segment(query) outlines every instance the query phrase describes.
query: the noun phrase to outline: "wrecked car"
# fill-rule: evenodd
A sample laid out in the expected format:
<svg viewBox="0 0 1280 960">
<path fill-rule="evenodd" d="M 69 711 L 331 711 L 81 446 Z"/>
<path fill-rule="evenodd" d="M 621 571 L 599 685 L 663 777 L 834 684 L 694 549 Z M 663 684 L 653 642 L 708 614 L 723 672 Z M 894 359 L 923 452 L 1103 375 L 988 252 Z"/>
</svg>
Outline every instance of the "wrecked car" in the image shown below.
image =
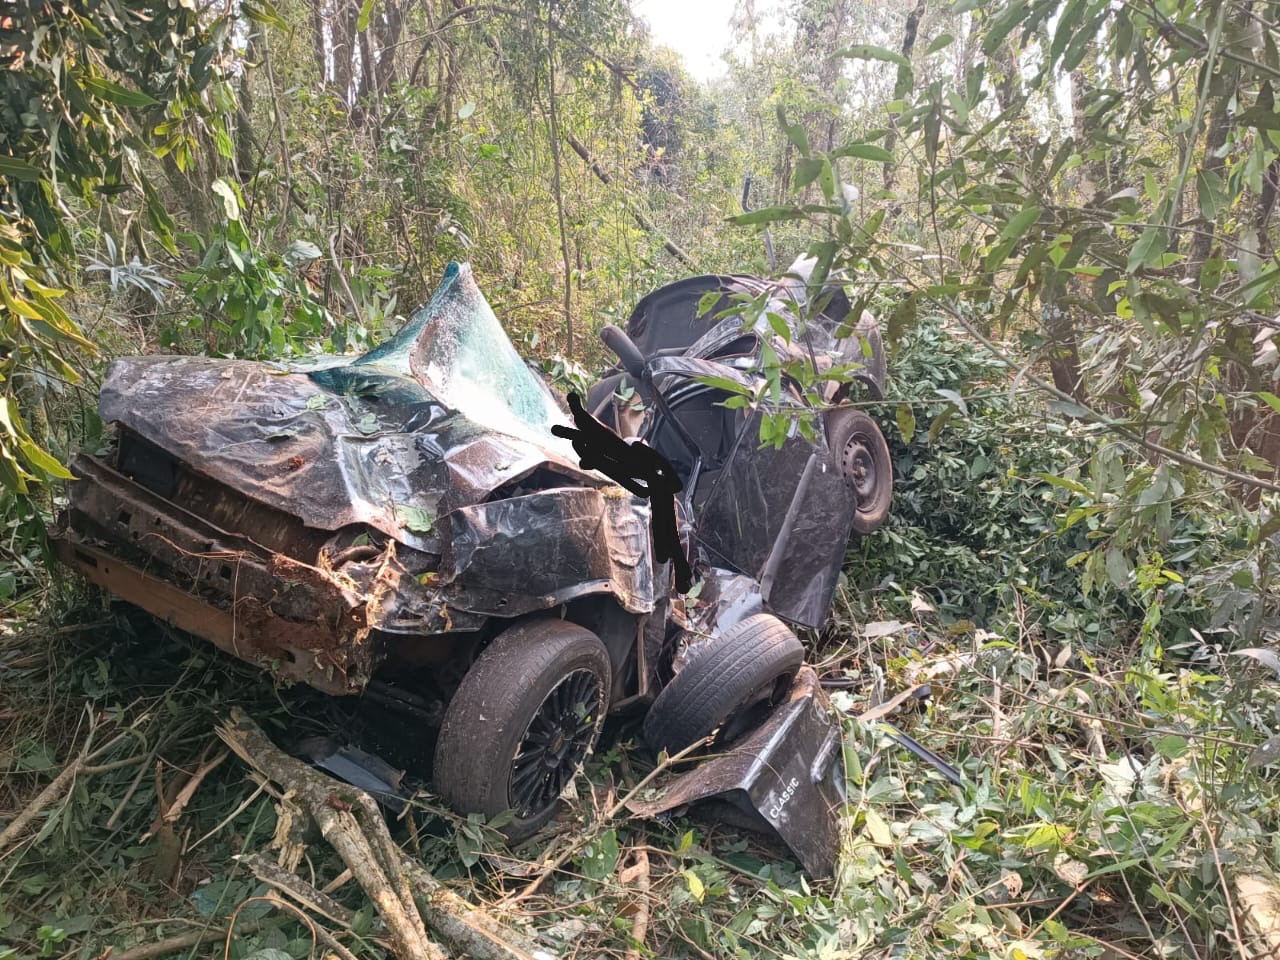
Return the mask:
<svg viewBox="0 0 1280 960">
<path fill-rule="evenodd" d="M 702 585 L 685 595 L 673 588 L 672 564 L 654 560 L 650 503 L 580 463 L 572 445 L 551 428 L 570 424 L 560 399 L 519 356 L 465 265 L 451 263 L 438 290 L 395 337 L 358 358 L 325 357 L 299 365 L 168 355 L 124 358 L 111 363 L 100 394 L 99 414 L 118 431 L 110 453 L 75 457 L 69 504 L 52 533 L 58 556 L 95 584 L 241 659 L 334 696 L 365 696 L 396 709 L 434 746 L 431 779 L 438 793 L 461 813 L 510 814 L 504 830 L 513 840 L 530 836 L 548 822 L 612 712 L 645 711 L 644 736 L 655 750 L 679 751 L 715 733 L 721 754 L 636 802 L 636 812 L 651 816 L 717 793 L 772 826 L 812 873 L 828 873 L 839 845 L 834 826 L 843 788 L 839 728 L 789 623 L 816 627 L 825 618 L 849 535 L 872 527 L 889 474 L 862 421 L 830 416 L 816 444 L 796 435 L 777 449 L 757 450 L 749 411 L 725 411 L 715 390 L 697 379 L 709 372 L 749 380 L 762 333 L 720 323 L 704 331 L 686 308 L 713 284 L 763 283 L 752 278 L 700 278 L 657 291 L 638 306 L 627 330 L 605 330 L 622 366 L 588 398 L 611 428 L 654 445 L 681 475 L 680 547 Z M 836 358 L 850 353 L 835 316 L 808 325 L 807 346 Z M 645 411 L 622 408 L 619 387 L 629 377 Z M 878 392 L 884 366 L 871 360 L 865 380 Z"/>
</svg>

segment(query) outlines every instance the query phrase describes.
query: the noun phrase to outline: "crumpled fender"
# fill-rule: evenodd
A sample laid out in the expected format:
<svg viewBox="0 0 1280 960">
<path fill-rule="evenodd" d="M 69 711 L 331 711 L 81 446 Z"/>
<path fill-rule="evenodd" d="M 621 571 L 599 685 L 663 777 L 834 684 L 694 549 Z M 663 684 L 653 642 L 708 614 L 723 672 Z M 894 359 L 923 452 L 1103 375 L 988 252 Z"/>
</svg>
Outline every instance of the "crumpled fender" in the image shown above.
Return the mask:
<svg viewBox="0 0 1280 960">
<path fill-rule="evenodd" d="M 814 671 L 806 665 L 798 673 L 786 700 L 751 734 L 667 782 L 655 792 L 627 802 L 628 809 L 639 817 L 654 817 L 716 796 L 742 808 L 755 811 L 794 853 L 806 871 L 817 878 L 833 875 L 841 849 L 839 821 L 846 802 L 842 726 Z"/>
</svg>

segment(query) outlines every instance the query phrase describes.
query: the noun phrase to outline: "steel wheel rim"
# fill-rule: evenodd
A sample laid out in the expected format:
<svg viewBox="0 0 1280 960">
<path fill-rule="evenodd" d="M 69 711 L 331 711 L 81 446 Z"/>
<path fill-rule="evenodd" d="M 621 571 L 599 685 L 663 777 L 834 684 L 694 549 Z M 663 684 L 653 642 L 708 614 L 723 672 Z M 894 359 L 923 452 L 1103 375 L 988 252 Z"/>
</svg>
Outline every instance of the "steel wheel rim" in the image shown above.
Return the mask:
<svg viewBox="0 0 1280 960">
<path fill-rule="evenodd" d="M 874 456 L 864 437 L 855 434 L 846 442 L 841 459 L 841 469 L 846 480 L 857 496 L 859 509 L 872 500 L 877 489 L 878 473 Z"/>
<path fill-rule="evenodd" d="M 603 707 L 603 689 L 599 678 L 593 671 L 582 669 L 565 676 L 542 702 L 522 735 L 512 761 L 508 792 L 510 805 L 520 817 L 529 817 L 553 804 L 577 771 L 592 745 Z"/>
</svg>

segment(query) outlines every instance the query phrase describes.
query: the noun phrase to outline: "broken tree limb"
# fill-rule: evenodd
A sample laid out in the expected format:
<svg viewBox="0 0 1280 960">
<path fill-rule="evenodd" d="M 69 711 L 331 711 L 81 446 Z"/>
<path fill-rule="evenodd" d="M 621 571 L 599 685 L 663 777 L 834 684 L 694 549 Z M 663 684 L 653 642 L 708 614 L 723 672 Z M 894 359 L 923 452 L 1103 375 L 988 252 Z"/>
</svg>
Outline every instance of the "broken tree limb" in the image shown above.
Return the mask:
<svg viewBox="0 0 1280 960">
<path fill-rule="evenodd" d="M 664 248 L 685 266 L 694 271 L 699 269 L 693 258 L 669 237 L 629 198 L 623 198 L 628 210 L 641 228 L 660 239 Z M 591 156 L 586 147 L 571 134 L 565 133 L 565 140 L 580 157 L 599 181 L 608 186 L 613 186 L 613 180 Z"/>
<path fill-rule="evenodd" d="M 396 956 L 402 960 L 444 957 L 442 951 L 426 939 L 423 921 L 457 954 L 481 960 L 535 960 L 535 948 L 520 934 L 470 904 L 438 882 L 424 868 L 398 850 L 372 797 L 355 787 L 339 783 L 280 750 L 243 711 L 236 708 L 217 734 L 244 762 L 292 795 L 316 823 L 375 905 L 387 926 Z"/>
<path fill-rule="evenodd" d="M 65 767 L 0 833 L 0 856 L 21 837 L 35 819 L 47 807 L 69 791 L 77 776 L 82 773 L 106 772 L 125 763 L 107 764 L 96 767 L 90 766 L 90 762 L 102 756 L 125 739 L 126 733 L 120 733 L 91 753 L 87 742 L 80 754 Z M 128 758 L 128 762 L 135 762 L 138 758 Z"/>
<path fill-rule="evenodd" d="M 63 795 L 70 787 L 76 776 L 86 764 L 82 755 L 69 763 L 10 823 L 0 834 L 0 852 L 4 851 L 16 840 L 23 835 L 31 822 L 47 807 Z"/>
<path fill-rule="evenodd" d="M 411 898 L 406 902 L 396 893 L 347 803 L 338 797 L 339 788 L 344 794 L 355 789 L 338 784 L 278 749 L 243 711 L 233 709 L 230 722 L 217 729 L 218 735 L 240 758 L 294 795 L 319 828 L 322 835 L 352 872 L 386 924 L 393 952 L 401 960 L 446 960 L 446 954 L 428 940 L 420 914 Z"/>
<path fill-rule="evenodd" d="M 285 894 L 306 908 L 335 923 L 350 926 L 354 916 L 352 911 L 289 871 L 258 854 L 245 854 L 235 858 L 246 865 L 258 879 Z"/>
<path fill-rule="evenodd" d="M 100 956 L 102 960 L 151 960 L 211 941 L 224 939 L 227 932 L 222 925 L 213 925 L 186 933 L 143 944 L 118 952 L 109 946 Z M 243 935 L 255 932 L 266 925 L 266 919 L 240 921 L 236 926 L 236 930 Z"/>
</svg>

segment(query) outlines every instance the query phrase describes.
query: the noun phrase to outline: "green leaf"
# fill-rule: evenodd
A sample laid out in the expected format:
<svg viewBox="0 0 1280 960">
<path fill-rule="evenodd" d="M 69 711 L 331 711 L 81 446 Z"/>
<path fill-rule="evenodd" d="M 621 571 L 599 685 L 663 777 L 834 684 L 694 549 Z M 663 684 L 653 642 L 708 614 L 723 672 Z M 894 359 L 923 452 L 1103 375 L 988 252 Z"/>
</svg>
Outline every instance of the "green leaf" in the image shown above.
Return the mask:
<svg viewBox="0 0 1280 960">
<path fill-rule="evenodd" d="M 892 831 L 887 823 L 874 809 L 868 808 L 865 812 L 865 824 L 867 832 L 875 844 L 882 846 L 892 846 L 894 841 Z"/>
<path fill-rule="evenodd" d="M 901 54 L 883 47 L 866 44 L 858 44 L 836 52 L 835 56 L 852 59 L 875 60 L 893 63 L 910 70 L 911 62 Z"/>
<path fill-rule="evenodd" d="M 697 307 L 697 317 L 702 317 L 711 311 L 721 298 L 722 294 L 720 290 L 716 289 L 704 293 L 699 299 Z"/>
<path fill-rule="evenodd" d="M 1168 239 L 1166 231 L 1162 227 L 1150 226 L 1141 235 L 1131 251 L 1125 271 L 1131 274 L 1141 267 L 1153 264 L 1167 249 Z"/>
<path fill-rule="evenodd" d="M 118 84 L 100 77 L 83 77 L 80 82 L 87 92 L 120 106 L 131 107 L 139 107 L 160 106 L 159 102 L 150 96 L 139 91 L 130 90 Z"/>
<path fill-rule="evenodd" d="M 1085 496 L 1089 496 L 1090 492 L 1088 488 L 1082 484 L 1074 480 L 1048 473 L 1042 472 L 1038 472 L 1033 475 L 1051 485 L 1067 489 Z"/>
<path fill-rule="evenodd" d="M 805 157 L 798 162 L 795 169 L 792 186 L 793 191 L 799 191 L 817 179 L 823 170 L 824 158 L 816 157 Z"/>
<path fill-rule="evenodd" d="M 705 886 L 702 880 L 690 869 L 685 869 L 683 873 L 690 892 L 697 901 L 701 903 L 705 896 Z"/>
<path fill-rule="evenodd" d="M 434 527 L 434 517 L 428 510 L 410 505 L 398 504 L 395 508 L 400 518 L 401 525 L 410 531 L 415 533 L 426 534 L 430 533 Z"/>
<path fill-rule="evenodd" d="M 6 156 L 0 156 L 0 175 L 13 179 L 28 181 L 38 181 L 42 175 L 40 169 L 33 165 L 21 160 Z"/>
<path fill-rule="evenodd" d="M 229 221 L 239 221 L 240 211 L 238 199 L 235 189 L 225 178 L 216 178 L 211 185 L 212 192 L 222 199 L 223 207 L 226 216 Z"/>
<path fill-rule="evenodd" d="M 1274 411 L 1280 414 L 1280 397 L 1273 393 L 1266 391 L 1259 391 L 1258 396 Z"/>
<path fill-rule="evenodd" d="M 958 413 L 958 408 L 953 404 L 948 404 L 946 408 L 931 423 L 928 433 L 928 441 L 930 445 L 936 443 L 942 431 L 950 420 Z"/>
<path fill-rule="evenodd" d="M 933 40 L 929 45 L 926 51 L 926 56 L 943 49 L 953 43 L 956 37 L 949 33 L 942 33 Z"/>
<path fill-rule="evenodd" d="M 1006 223 L 1000 234 L 1001 242 L 1015 241 L 1021 237 L 1031 225 L 1037 221 L 1042 211 L 1040 207 L 1035 205 L 1030 205 L 1025 207 Z"/>
<path fill-rule="evenodd" d="M 1107 549 L 1105 557 L 1105 565 L 1107 574 L 1113 586 L 1118 590 L 1126 589 L 1131 572 L 1131 568 L 1122 551 L 1113 546 Z"/>
<path fill-rule="evenodd" d="M 789 123 L 783 107 L 779 105 L 776 110 L 776 114 L 779 125 L 803 156 L 807 157 L 811 151 L 806 130 L 802 125 Z"/>
<path fill-rule="evenodd" d="M 805 219 L 805 213 L 796 207 L 780 206 L 762 208 L 728 218 L 734 223 L 740 225 L 749 225 L 774 222 L 775 221 Z"/>
<path fill-rule="evenodd" d="M 1265 106 L 1252 106 L 1234 119 L 1236 123 L 1247 126 L 1251 126 L 1263 131 L 1272 130 L 1280 130 L 1280 115 Z"/>
<path fill-rule="evenodd" d="M 240 11 L 251 20 L 273 26 L 285 30 L 289 29 L 288 23 L 283 19 L 270 0 L 243 0 Z"/>
<path fill-rule="evenodd" d="M 57 460 L 34 443 L 28 442 L 20 442 L 19 446 L 23 455 L 29 463 L 54 478 L 68 480 L 73 479 L 73 475 Z"/>
<path fill-rule="evenodd" d="M 742 396 L 751 396 L 752 392 L 750 387 L 730 379 L 710 375 L 695 377 L 698 382 L 711 387 Z"/>
<path fill-rule="evenodd" d="M 1032 5 L 1020 2 L 1013 2 L 1003 11 L 991 21 L 983 41 L 983 52 L 988 56 L 993 56 L 1006 38 L 1020 22 L 1033 15 L 1034 11 Z"/>
<path fill-rule="evenodd" d="M 863 159 L 878 162 L 892 162 L 893 154 L 882 146 L 866 143 L 854 143 L 843 146 L 832 152 L 832 157 L 847 157 L 855 159 Z"/>
<path fill-rule="evenodd" d="M 916 422 L 914 412 L 910 404 L 899 403 L 895 411 L 895 419 L 904 442 L 910 444 L 915 432 Z"/>
<path fill-rule="evenodd" d="M 375 4 L 376 0 L 364 0 L 359 12 L 356 25 L 357 31 L 364 32 L 368 27 L 372 11 Z"/>
<path fill-rule="evenodd" d="M 467 101 L 458 111 L 457 115 L 460 120 L 465 120 L 469 118 L 475 113 L 476 107 L 476 103 L 472 101 Z"/>
<path fill-rule="evenodd" d="M 1225 202 L 1224 184 L 1220 176 L 1212 170 L 1202 170 L 1197 173 L 1196 183 L 1199 206 L 1202 217 L 1208 220 L 1215 220 L 1223 207 Z"/>
<path fill-rule="evenodd" d="M 833 199 L 835 195 L 835 184 L 834 173 L 829 157 L 822 156 L 819 177 L 819 185 L 825 199 L 830 203 Z"/>
</svg>

